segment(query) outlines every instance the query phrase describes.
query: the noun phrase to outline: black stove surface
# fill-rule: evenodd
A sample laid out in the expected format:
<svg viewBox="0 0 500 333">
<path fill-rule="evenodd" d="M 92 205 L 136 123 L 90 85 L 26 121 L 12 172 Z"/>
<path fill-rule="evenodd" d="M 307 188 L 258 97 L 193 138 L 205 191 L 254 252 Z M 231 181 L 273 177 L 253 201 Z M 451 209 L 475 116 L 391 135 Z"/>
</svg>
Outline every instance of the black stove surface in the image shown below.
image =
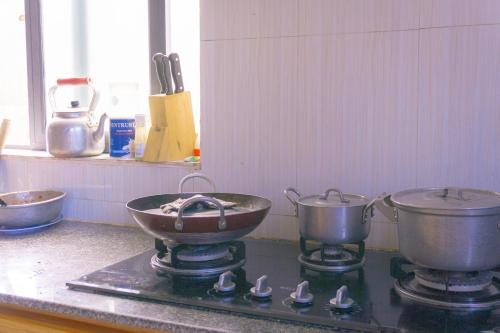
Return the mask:
<svg viewBox="0 0 500 333">
<path fill-rule="evenodd" d="M 342 274 L 318 273 L 302 268 L 297 259 L 300 252 L 297 244 L 282 242 L 258 240 L 245 240 L 247 260 L 243 268 L 235 272 L 236 290 L 234 294 L 221 296 L 216 294 L 213 289 L 213 281 L 179 280 L 158 276 L 151 266 L 151 257 L 157 253 L 155 249 L 112 265 L 68 283 L 69 287 L 80 290 L 126 296 L 156 302 L 166 302 L 219 310 L 271 319 L 282 319 L 305 324 L 316 324 L 333 328 L 343 328 L 365 332 L 426 332 L 431 333 L 500 332 L 500 309 L 480 311 L 451 311 L 418 304 L 401 298 L 394 290 L 394 280 L 389 273 L 390 261 L 396 254 L 379 251 L 366 251 L 366 262 L 363 269 Z M 332 311 L 328 304 L 342 285 L 348 286 L 349 296 L 356 302 L 350 312 Z M 289 296 L 296 288 L 297 284 L 305 280 L 309 281 L 309 292 L 314 295 L 313 305 L 307 307 L 297 307 L 293 305 Z M 256 279 L 267 274 L 269 286 L 273 288 L 271 299 L 266 302 L 256 301 L 250 297 L 249 290 L 255 283 Z"/>
</svg>

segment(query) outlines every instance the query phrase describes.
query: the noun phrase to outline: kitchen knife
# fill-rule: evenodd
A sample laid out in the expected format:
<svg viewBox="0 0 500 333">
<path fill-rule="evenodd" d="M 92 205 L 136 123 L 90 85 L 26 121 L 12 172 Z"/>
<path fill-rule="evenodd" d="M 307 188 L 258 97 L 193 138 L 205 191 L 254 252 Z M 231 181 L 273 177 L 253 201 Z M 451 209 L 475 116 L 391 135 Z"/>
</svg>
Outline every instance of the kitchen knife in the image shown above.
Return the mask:
<svg viewBox="0 0 500 333">
<path fill-rule="evenodd" d="M 169 56 L 170 63 L 173 80 L 175 84 L 175 93 L 179 93 L 184 91 L 183 81 L 179 56 L 177 53 L 171 53 Z"/>
<path fill-rule="evenodd" d="M 166 89 L 165 94 L 169 95 L 173 94 L 172 77 L 169 60 L 169 58 L 167 55 L 163 55 L 162 58 L 162 62 L 164 71 L 164 75 L 166 84 Z"/>
<path fill-rule="evenodd" d="M 162 94 L 166 92 L 166 81 L 164 75 L 163 64 L 162 60 L 163 54 L 161 53 L 158 53 L 154 54 L 152 59 L 155 65 L 156 69 L 157 76 L 160 84 L 161 89 L 160 93 L 162 93 Z"/>
</svg>

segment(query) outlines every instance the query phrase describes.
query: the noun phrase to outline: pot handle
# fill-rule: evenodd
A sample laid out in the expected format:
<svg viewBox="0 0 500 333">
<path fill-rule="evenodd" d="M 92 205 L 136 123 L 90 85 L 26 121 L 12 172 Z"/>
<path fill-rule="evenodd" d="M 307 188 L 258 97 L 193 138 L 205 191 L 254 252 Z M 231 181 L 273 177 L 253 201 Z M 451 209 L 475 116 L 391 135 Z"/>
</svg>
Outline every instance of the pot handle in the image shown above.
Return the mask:
<svg viewBox="0 0 500 333">
<path fill-rule="evenodd" d="M 296 189 L 292 187 L 287 187 L 283 192 L 287 199 L 295 206 L 297 206 L 298 205 L 297 200 L 298 199 L 302 196 L 301 195 Z M 294 193 L 296 195 L 296 199 L 290 195 L 290 192 Z"/>
<path fill-rule="evenodd" d="M 378 197 L 377 197 L 373 199 L 363 208 L 363 215 L 362 224 L 364 224 L 368 222 L 368 218 L 374 216 L 374 208 L 376 201 L 380 198 Z"/>
<path fill-rule="evenodd" d="M 351 201 L 347 199 L 345 199 L 344 195 L 341 191 L 341 190 L 335 188 L 331 188 L 327 190 L 326 190 L 324 194 L 319 197 L 319 199 L 323 200 L 327 200 L 328 197 L 331 192 L 335 192 L 339 194 L 340 199 L 341 203 L 348 203 Z"/>
<path fill-rule="evenodd" d="M 287 199 L 294 205 L 295 209 L 295 216 L 298 216 L 298 204 L 297 200 L 301 197 L 301 195 L 295 188 L 291 187 L 287 187 L 283 192 Z M 290 192 L 295 194 L 295 197 L 291 196 L 290 193 Z"/>
<path fill-rule="evenodd" d="M 375 207 L 387 218 L 392 222 L 395 223 L 399 222 L 398 221 L 398 216 L 396 208 L 395 208 L 390 199 L 391 194 L 390 196 L 385 193 L 380 194 L 375 200 Z"/>
<path fill-rule="evenodd" d="M 216 192 L 216 187 L 214 181 L 207 176 L 203 174 L 199 173 L 193 173 L 188 175 L 187 175 L 180 180 L 178 188 L 178 193 L 184 193 L 183 188 L 184 184 L 187 180 L 195 178 L 199 178 L 203 179 L 209 183 L 211 185 L 213 192 Z"/>
<path fill-rule="evenodd" d="M 457 197 L 455 199 L 463 201 L 464 201 L 468 200 L 463 196 L 463 190 L 459 189 L 457 189 Z M 449 197 L 450 192 L 451 191 L 449 190 L 453 188 L 444 188 L 443 191 L 442 197 L 445 198 Z"/>
<path fill-rule="evenodd" d="M 182 231 L 184 223 L 182 216 L 185 209 L 189 206 L 197 202 L 210 202 L 214 204 L 218 207 L 220 214 L 220 218 L 218 224 L 218 230 L 220 231 L 226 229 L 227 225 L 224 212 L 224 208 L 220 202 L 213 198 L 204 196 L 199 197 L 194 197 L 187 200 L 181 205 L 179 209 L 177 218 L 174 226 L 177 231 Z"/>
</svg>

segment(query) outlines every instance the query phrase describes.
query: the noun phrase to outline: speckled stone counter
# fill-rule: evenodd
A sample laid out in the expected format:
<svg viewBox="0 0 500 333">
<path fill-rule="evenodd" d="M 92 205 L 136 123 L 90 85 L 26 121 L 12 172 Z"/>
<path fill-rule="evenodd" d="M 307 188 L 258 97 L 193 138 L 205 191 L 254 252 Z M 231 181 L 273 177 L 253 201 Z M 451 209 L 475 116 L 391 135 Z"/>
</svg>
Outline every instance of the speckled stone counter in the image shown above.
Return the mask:
<svg viewBox="0 0 500 333">
<path fill-rule="evenodd" d="M 155 240 L 136 228 L 99 224 L 64 221 L 59 224 L 35 234 L 14 236 L 0 236 L 0 303 L 22 306 L 24 307 L 124 325 L 129 325 L 173 332 L 298 332 L 314 333 L 327 331 L 319 328 L 274 321 L 257 319 L 201 309 L 167 304 L 161 304 L 69 290 L 64 283 L 152 248 Z"/>
</svg>

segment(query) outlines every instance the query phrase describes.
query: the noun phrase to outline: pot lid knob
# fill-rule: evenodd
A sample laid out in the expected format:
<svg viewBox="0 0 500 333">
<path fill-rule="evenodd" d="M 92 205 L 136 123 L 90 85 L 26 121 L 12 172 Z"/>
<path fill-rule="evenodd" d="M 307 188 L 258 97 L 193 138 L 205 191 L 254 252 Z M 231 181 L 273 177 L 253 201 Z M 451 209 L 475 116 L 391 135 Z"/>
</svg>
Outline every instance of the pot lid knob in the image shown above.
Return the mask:
<svg viewBox="0 0 500 333">
<path fill-rule="evenodd" d="M 232 280 L 235 276 L 231 271 L 228 271 L 223 273 L 219 276 L 219 278 L 218 282 L 214 284 L 214 288 L 217 292 L 222 293 L 227 293 L 235 291 L 236 285 Z"/>
<path fill-rule="evenodd" d="M 262 298 L 267 298 L 271 296 L 272 292 L 272 288 L 268 286 L 268 279 L 267 275 L 262 276 L 256 280 L 256 285 L 250 289 L 250 292 L 253 297 Z"/>
<path fill-rule="evenodd" d="M 354 303 L 353 299 L 349 298 L 348 295 L 348 290 L 347 286 L 344 285 L 338 289 L 336 293 L 336 297 L 331 299 L 329 303 L 333 307 L 337 309 L 347 309 L 352 307 Z"/>
<path fill-rule="evenodd" d="M 297 285 L 296 291 L 291 293 L 290 296 L 295 304 L 296 303 L 297 303 L 301 305 L 307 305 L 312 303 L 314 298 L 313 294 L 309 293 L 309 282 L 307 281 L 303 281 Z"/>
</svg>

